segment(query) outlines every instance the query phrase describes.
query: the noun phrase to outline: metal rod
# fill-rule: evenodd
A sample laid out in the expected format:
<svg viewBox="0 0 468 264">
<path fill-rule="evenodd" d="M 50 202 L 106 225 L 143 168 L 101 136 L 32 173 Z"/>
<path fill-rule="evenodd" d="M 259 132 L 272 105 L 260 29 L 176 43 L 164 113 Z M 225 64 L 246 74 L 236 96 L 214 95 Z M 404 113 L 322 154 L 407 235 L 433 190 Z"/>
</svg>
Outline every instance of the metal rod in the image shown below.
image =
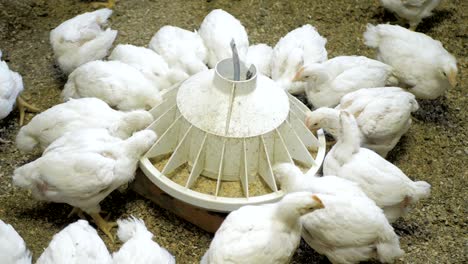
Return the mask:
<svg viewBox="0 0 468 264">
<path fill-rule="evenodd" d="M 232 51 L 232 55 L 234 71 L 234 81 L 240 81 L 240 62 L 238 53 L 234 39 L 232 39 L 230 43 Z"/>
</svg>

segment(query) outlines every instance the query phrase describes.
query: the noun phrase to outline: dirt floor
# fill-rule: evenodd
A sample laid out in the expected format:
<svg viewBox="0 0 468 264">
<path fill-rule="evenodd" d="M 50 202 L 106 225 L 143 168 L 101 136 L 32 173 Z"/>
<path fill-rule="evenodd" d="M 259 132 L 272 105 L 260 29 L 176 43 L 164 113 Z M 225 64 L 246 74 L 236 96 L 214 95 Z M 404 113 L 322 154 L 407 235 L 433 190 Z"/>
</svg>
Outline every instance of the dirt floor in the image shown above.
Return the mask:
<svg viewBox="0 0 468 264">
<path fill-rule="evenodd" d="M 401 247 L 407 252 L 398 263 L 467 263 L 468 238 L 467 233 L 467 167 L 468 161 L 467 91 L 468 0 L 446 1 L 437 8 L 433 17 L 425 20 L 417 29 L 440 41 L 458 59 L 459 73 L 459 84 L 457 88 L 449 90 L 445 97 L 439 100 L 421 102 L 421 108 L 414 116 L 413 126 L 390 156 L 390 160 L 413 179 L 425 180 L 432 184 L 432 196 L 421 203 L 407 216 L 394 225 L 401 238 Z M 340 0 L 288 1 L 265 1 L 257 0 L 229 1 L 139 0 L 129 1 L 121 0 L 116 3 L 110 25 L 120 31 L 116 43 L 129 43 L 137 45 L 146 45 L 154 33 L 162 26 L 168 24 L 192 30 L 197 28 L 206 14 L 212 9 L 222 8 L 239 18 L 248 31 L 251 43 L 263 42 L 273 45 L 287 32 L 306 23 L 312 23 L 328 40 L 327 49 L 330 57 L 355 54 L 373 56 L 373 52 L 362 43 L 362 34 L 367 23 L 396 22 L 395 17 L 382 9 L 376 1 Z M 88 1 L 0 0 L 0 47 L 10 68 L 21 73 L 25 84 L 25 97 L 43 110 L 61 102 L 59 95 L 66 79 L 54 64 L 52 52 L 49 43 L 49 31 L 65 20 L 84 12 L 94 10 Z M 28 155 L 20 154 L 12 142 L 0 145 L 0 219 L 12 224 L 24 239 L 36 259 L 48 244 L 54 234 L 76 219 L 66 217 L 71 208 L 67 205 L 42 203 L 34 200 L 25 191 L 12 187 L 11 176 L 15 168 L 38 157 L 39 153 Z M 102 208 L 111 213 L 111 220 L 132 214 L 145 220 L 149 229 L 155 234 L 155 240 L 174 254 L 179 263 L 196 263 L 209 246 L 211 235 L 169 213 L 130 191 L 120 192 L 116 191 L 102 203 Z M 18 129 L 18 114 L 15 110 L 9 117 L 0 121 L 0 137 L 13 142 Z M 294 257 L 293 263 L 327 263 L 326 258 L 315 253 L 303 242 Z M 120 245 L 111 243 L 100 233 L 111 251 L 117 250 Z"/>
</svg>

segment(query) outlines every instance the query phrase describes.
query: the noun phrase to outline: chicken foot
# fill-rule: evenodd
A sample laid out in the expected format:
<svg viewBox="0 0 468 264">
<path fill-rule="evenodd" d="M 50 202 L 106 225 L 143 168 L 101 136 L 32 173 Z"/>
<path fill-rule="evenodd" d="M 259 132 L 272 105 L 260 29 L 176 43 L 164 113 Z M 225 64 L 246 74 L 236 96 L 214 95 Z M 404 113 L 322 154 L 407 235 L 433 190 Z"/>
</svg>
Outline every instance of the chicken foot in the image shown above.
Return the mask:
<svg viewBox="0 0 468 264">
<path fill-rule="evenodd" d="M 117 226 L 118 225 L 114 222 L 109 222 L 102 218 L 100 214 L 98 213 L 92 213 L 90 214 L 89 214 L 93 219 L 98 228 L 102 230 L 102 232 L 108 236 L 112 242 L 113 244 L 114 242 L 114 238 L 110 231 L 111 231 L 112 228 Z"/>
<path fill-rule="evenodd" d="M 24 123 L 24 119 L 26 111 L 33 112 L 39 112 L 40 110 L 40 109 L 28 103 L 19 95 L 17 98 L 17 106 L 19 110 L 20 114 L 19 126 L 20 125 L 21 127 Z"/>
</svg>

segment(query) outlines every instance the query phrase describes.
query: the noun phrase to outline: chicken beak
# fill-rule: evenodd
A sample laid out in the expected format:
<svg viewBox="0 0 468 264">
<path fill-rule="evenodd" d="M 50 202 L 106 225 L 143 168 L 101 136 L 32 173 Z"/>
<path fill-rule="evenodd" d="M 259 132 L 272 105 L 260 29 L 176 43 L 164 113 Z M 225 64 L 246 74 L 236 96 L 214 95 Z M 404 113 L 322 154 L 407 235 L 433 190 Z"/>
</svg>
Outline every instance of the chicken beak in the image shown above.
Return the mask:
<svg viewBox="0 0 468 264">
<path fill-rule="evenodd" d="M 457 72 L 453 70 L 448 73 L 448 80 L 450 84 L 452 87 L 456 87 L 457 83 Z"/>
<path fill-rule="evenodd" d="M 304 70 L 304 67 L 301 67 L 297 72 L 292 80 L 292 82 L 302 81 L 303 77 L 302 79 L 302 76 L 301 76 Z"/>
<path fill-rule="evenodd" d="M 312 199 L 316 201 L 318 204 L 316 208 L 319 209 L 325 208 L 325 207 L 320 199 L 320 198 L 315 195 L 312 195 Z"/>
</svg>

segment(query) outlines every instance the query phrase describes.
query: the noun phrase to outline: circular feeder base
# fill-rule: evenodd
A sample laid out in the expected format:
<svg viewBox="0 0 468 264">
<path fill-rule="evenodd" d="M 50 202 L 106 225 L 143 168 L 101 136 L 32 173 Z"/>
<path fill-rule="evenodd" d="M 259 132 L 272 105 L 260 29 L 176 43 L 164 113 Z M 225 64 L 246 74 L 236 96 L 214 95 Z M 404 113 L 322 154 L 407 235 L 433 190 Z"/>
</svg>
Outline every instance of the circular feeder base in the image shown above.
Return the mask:
<svg viewBox="0 0 468 264">
<path fill-rule="evenodd" d="M 137 170 L 136 175 L 131 187 L 135 192 L 157 204 L 159 206 L 173 213 L 179 217 L 189 222 L 210 233 L 215 233 L 224 220 L 227 215 L 228 214 L 218 213 L 199 208 L 172 197 L 163 191 L 150 181 L 141 170 Z"/>
</svg>

